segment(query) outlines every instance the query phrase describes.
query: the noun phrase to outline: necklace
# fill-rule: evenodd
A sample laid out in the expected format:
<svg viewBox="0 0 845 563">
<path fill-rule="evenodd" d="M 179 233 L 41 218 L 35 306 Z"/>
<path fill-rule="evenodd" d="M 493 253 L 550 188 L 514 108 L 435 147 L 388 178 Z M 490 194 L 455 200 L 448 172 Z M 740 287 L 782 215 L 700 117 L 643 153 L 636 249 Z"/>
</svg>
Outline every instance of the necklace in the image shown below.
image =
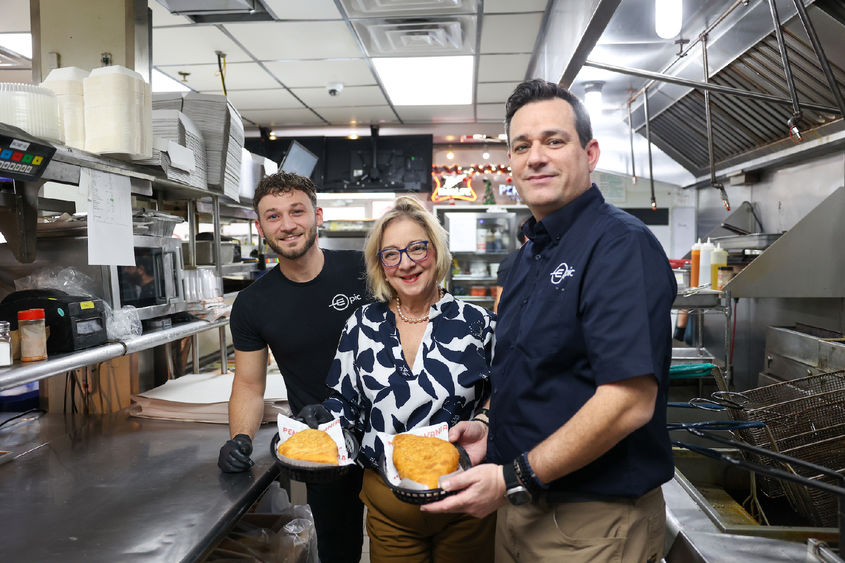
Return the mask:
<svg viewBox="0 0 845 563">
<path fill-rule="evenodd" d="M 401 303 L 399 298 L 397 295 L 396 299 L 398 316 L 407 323 L 411 324 L 415 324 L 429 321 L 429 314 L 427 314 L 423 317 L 417 318 L 416 319 L 410 318 L 404 315 L 401 308 Z M 439 288 L 438 295 L 438 300 L 442 297 L 444 292 L 443 288 Z"/>
</svg>

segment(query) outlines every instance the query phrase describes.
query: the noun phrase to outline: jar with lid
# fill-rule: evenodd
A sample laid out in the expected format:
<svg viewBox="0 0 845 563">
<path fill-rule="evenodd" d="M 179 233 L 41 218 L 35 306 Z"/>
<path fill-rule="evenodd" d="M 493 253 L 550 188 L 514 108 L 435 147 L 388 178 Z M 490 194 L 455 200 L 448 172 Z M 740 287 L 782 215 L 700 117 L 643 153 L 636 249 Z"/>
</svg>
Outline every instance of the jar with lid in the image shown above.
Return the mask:
<svg viewBox="0 0 845 563">
<path fill-rule="evenodd" d="M 10 332 L 10 323 L 6 321 L 0 321 L 0 367 L 4 367 L 12 365 L 11 337 Z"/>
<path fill-rule="evenodd" d="M 45 316 L 44 308 L 23 310 L 18 312 L 18 323 L 21 346 L 21 361 L 26 362 L 38 361 L 47 359 Z"/>
</svg>

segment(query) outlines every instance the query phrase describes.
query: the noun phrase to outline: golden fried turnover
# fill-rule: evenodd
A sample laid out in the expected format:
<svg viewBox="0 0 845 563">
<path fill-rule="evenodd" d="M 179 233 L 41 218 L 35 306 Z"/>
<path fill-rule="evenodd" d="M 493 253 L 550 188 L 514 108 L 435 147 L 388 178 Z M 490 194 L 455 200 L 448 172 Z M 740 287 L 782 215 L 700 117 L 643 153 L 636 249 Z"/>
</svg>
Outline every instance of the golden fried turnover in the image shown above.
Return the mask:
<svg viewBox="0 0 845 563">
<path fill-rule="evenodd" d="M 278 447 L 278 453 L 288 458 L 306 461 L 338 465 L 338 451 L 336 443 L 326 432 L 315 429 L 307 429 L 296 433 Z"/>
<path fill-rule="evenodd" d="M 455 446 L 449 442 L 438 438 L 418 436 L 411 434 L 399 434 L 393 438 L 393 462 L 400 476 L 422 484 L 431 489 L 438 488 L 438 477 L 457 470 L 459 463 L 459 453 Z"/>
</svg>

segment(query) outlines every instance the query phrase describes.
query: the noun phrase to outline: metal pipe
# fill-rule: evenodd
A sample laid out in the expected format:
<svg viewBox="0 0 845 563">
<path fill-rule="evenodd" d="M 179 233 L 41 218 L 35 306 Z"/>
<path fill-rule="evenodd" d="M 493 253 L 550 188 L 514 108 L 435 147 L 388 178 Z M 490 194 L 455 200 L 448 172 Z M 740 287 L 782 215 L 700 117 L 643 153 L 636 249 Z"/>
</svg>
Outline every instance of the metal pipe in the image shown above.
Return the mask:
<svg viewBox="0 0 845 563">
<path fill-rule="evenodd" d="M 218 195 L 212 195 L 212 203 L 213 225 L 214 232 L 213 237 L 216 279 L 221 296 L 222 294 L 222 275 L 223 271 L 222 264 L 221 225 L 220 220 L 220 204 Z"/>
<path fill-rule="evenodd" d="M 635 184 L 637 183 L 637 179 L 635 163 L 634 143 L 632 115 L 631 108 L 632 103 L 629 99 L 627 106 L 628 108 L 629 130 L 629 135 L 631 154 L 632 179 L 632 183 Z"/>
<path fill-rule="evenodd" d="M 842 95 L 820 42 L 810 19 L 808 18 L 806 10 L 801 0 L 793 0 L 799 17 L 812 44 L 815 53 L 833 94 L 839 107 L 840 115 L 845 117 L 845 100 Z"/>
<path fill-rule="evenodd" d="M 186 200 L 186 212 L 187 216 L 189 233 L 188 242 L 189 255 L 186 264 L 189 268 L 196 268 L 196 243 L 197 225 L 196 208 L 193 200 L 191 199 Z"/>
<path fill-rule="evenodd" d="M 701 40 L 702 36 L 708 34 L 740 5 L 748 3 L 748 0 L 735 0 L 735 2 L 729 7 L 709 25 L 702 31 L 698 38 L 688 43 L 685 49 L 681 49 L 677 55 L 675 60 L 673 61 L 663 69 L 663 73 L 667 71 L 690 52 Z M 648 82 L 638 91 L 631 97 L 632 101 L 645 92 L 645 90 L 653 85 L 656 79 Z"/>
<path fill-rule="evenodd" d="M 648 146 L 648 156 L 649 172 L 651 196 L 650 204 L 653 210 L 657 209 L 654 187 L 653 168 L 652 153 L 650 131 L 650 124 L 647 91 L 643 95 L 643 103 L 645 115 L 646 138 Z"/>
<path fill-rule="evenodd" d="M 193 373 L 199 373 L 199 338 L 198 334 L 194 334 L 191 338 L 191 345 L 192 367 Z"/>
<path fill-rule="evenodd" d="M 792 105 L 793 101 L 791 99 L 724 86 L 712 83 L 704 83 L 697 81 L 654 72 L 606 64 L 588 60 L 583 64 L 585 66 L 638 77 L 656 80 L 679 85 L 726 94 L 752 98 L 782 104 Z M 838 113 L 838 109 L 834 107 L 802 102 L 799 107 L 827 113 Z"/>
<path fill-rule="evenodd" d="M 797 123 L 801 118 L 801 110 L 799 106 L 793 78 L 779 18 L 775 0 L 768 0 L 775 33 L 782 61 L 785 77 L 792 101 L 793 113 L 791 118 L 787 122 L 790 132 L 794 139 L 801 140 L 800 132 L 797 127 Z"/>
<path fill-rule="evenodd" d="M 716 177 L 714 147 L 711 110 L 710 91 L 704 90 L 704 97 L 706 128 L 708 148 L 708 158 L 709 162 L 711 186 L 719 190 L 724 207 L 729 211 L 731 207 L 726 192 L 722 183 L 716 181 Z M 708 38 L 706 35 L 701 37 L 702 43 L 704 82 L 709 84 L 709 66 L 707 50 L 707 42 Z"/>
<path fill-rule="evenodd" d="M 228 372 L 227 347 L 226 340 L 225 325 L 219 327 L 219 340 L 220 350 L 221 370 L 221 374 L 225 374 Z"/>
</svg>

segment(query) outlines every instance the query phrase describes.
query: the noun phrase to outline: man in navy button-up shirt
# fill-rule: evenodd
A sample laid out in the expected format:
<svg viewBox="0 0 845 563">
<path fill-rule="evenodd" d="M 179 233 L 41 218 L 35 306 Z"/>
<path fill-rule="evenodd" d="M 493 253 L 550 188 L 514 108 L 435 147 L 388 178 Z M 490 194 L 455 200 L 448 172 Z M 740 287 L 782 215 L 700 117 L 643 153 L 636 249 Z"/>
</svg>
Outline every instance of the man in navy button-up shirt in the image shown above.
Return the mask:
<svg viewBox="0 0 845 563">
<path fill-rule="evenodd" d="M 422 510 L 467 512 L 480 516 L 498 509 L 496 560 L 660 560 L 666 519 L 660 485 L 672 477 L 673 463 L 666 423 L 666 402 L 671 345 L 670 308 L 678 288 L 659 242 L 642 222 L 606 203 L 590 177 L 600 152 L 582 103 L 559 85 L 536 79 L 519 85 L 507 102 L 506 121 L 513 178 L 533 217 L 523 229 L 528 238 L 506 282 L 499 310 L 488 426 L 483 422 L 465 422 L 453 428 L 450 438 L 463 444 L 475 462 L 489 461 L 450 479 L 443 487 L 462 492 Z"/>
</svg>

